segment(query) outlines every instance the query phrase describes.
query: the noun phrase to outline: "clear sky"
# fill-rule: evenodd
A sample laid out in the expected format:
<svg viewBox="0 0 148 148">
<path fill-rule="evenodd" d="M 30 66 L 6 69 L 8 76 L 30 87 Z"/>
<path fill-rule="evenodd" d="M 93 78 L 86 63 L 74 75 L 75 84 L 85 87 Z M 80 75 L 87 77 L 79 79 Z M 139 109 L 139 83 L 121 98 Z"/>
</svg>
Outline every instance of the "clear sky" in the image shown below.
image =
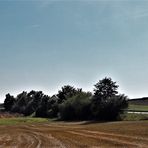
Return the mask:
<svg viewBox="0 0 148 148">
<path fill-rule="evenodd" d="M 131 98 L 148 96 L 148 1 L 137 0 L 68 0 L 4 0 L 0 0 L 0 102 L 3 102 L 6 93 L 11 93 L 12 95 L 16 95 L 24 90 L 28 91 L 33 89 L 36 90 L 41 90 L 45 93 L 50 95 L 55 93 L 64 85 L 69 84 L 76 87 L 81 87 L 85 90 L 93 91 L 93 85 L 101 79 L 106 76 L 110 77 L 120 85 L 119 93 L 124 93 Z"/>
</svg>

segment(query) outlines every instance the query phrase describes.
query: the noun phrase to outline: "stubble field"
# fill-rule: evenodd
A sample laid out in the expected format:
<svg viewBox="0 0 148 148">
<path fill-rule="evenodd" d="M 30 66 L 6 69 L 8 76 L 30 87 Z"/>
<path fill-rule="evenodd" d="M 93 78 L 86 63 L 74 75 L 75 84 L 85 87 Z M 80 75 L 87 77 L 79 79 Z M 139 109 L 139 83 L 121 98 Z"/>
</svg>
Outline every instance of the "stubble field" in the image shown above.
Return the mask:
<svg viewBox="0 0 148 148">
<path fill-rule="evenodd" d="M 144 148 L 148 148 L 148 121 L 124 121 L 120 122 L 115 122 L 97 123 L 75 122 L 54 122 L 32 123 L 24 123 L 13 125 L 0 125 L 0 148 L 37 148 L 85 148 L 110 147 L 108 148 L 115 147 L 135 148 L 137 147 Z"/>
</svg>

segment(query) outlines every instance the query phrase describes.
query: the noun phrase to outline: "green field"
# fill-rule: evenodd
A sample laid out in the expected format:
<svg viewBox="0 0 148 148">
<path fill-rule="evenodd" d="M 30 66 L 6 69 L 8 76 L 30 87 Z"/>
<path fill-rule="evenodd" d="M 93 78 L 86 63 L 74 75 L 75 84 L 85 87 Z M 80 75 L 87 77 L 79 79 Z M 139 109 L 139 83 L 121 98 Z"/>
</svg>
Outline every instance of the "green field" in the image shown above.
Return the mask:
<svg viewBox="0 0 148 148">
<path fill-rule="evenodd" d="M 124 114 L 122 118 L 123 121 L 137 121 L 144 120 L 148 120 L 148 114 L 142 114 L 130 113 L 126 113 L 128 114 Z"/>
<path fill-rule="evenodd" d="M 39 118 L 25 117 L 19 117 L 15 118 L 16 117 L 12 118 L 0 118 L 0 125 L 13 125 L 20 124 L 35 123 L 45 123 L 49 121 L 49 119 L 43 118 Z"/>
<path fill-rule="evenodd" d="M 15 125 L 28 124 L 32 123 L 30 124 L 37 123 L 51 123 L 53 122 L 54 124 L 55 120 L 56 119 L 41 118 L 25 117 L 14 117 L 12 118 L 0 118 L 0 125 Z M 130 113 L 126 113 L 122 115 L 122 120 L 125 121 L 137 121 L 144 120 L 148 120 L 148 114 L 140 114 Z M 62 121 L 57 121 L 58 123 L 60 122 L 64 122 Z"/>
<path fill-rule="evenodd" d="M 148 111 L 148 105 L 135 105 L 129 104 L 128 110 L 139 111 Z"/>
</svg>

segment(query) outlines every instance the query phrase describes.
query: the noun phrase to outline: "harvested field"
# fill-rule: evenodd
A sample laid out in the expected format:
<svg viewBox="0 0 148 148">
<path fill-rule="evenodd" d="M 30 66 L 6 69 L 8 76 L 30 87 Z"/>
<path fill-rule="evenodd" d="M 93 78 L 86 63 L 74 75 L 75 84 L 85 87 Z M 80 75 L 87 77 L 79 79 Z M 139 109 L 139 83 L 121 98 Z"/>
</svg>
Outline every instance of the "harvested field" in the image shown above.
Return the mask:
<svg viewBox="0 0 148 148">
<path fill-rule="evenodd" d="M 135 147 L 144 148 L 148 148 L 148 121 L 138 121 L 130 122 L 125 121 L 121 122 L 117 122 L 99 123 L 84 123 L 86 122 L 71 123 L 57 122 L 33 123 L 13 125 L 0 125 L 0 148 L 14 147 L 21 148 L 25 147 L 26 148 L 47 148 L 51 147 L 56 148 L 80 148 L 113 147 L 118 147 L 137 148 Z"/>
</svg>

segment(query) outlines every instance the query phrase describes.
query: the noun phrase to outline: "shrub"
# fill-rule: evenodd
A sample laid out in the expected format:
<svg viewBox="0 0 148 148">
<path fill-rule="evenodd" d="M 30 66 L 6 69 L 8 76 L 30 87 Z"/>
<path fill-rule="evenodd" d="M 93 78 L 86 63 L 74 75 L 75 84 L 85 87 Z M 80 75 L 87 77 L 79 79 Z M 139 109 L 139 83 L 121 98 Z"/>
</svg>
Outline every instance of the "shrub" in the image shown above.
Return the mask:
<svg viewBox="0 0 148 148">
<path fill-rule="evenodd" d="M 60 119 L 65 120 L 86 120 L 91 118 L 90 106 L 91 102 L 91 95 L 90 93 L 80 92 L 80 93 L 70 98 L 65 101 L 60 105 L 59 106 L 59 113 Z"/>
<path fill-rule="evenodd" d="M 98 102 L 94 101 L 92 101 L 91 109 L 94 119 L 101 120 L 117 120 L 120 116 L 121 112 L 122 114 L 124 110 L 122 109 L 127 108 L 128 104 L 127 97 L 123 95 L 117 95 L 115 96 L 109 97 L 103 100 L 102 98 L 102 100 Z"/>
</svg>

